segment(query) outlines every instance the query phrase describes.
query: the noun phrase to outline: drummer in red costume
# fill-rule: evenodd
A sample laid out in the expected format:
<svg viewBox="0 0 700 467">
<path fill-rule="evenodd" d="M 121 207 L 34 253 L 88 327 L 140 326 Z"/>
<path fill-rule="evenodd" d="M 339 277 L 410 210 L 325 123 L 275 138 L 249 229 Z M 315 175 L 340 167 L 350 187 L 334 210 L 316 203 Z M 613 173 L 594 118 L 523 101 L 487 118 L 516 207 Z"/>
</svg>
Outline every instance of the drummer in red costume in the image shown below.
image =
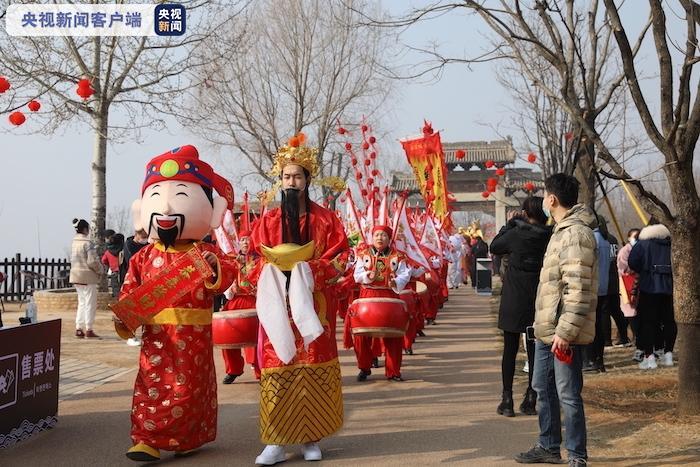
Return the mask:
<svg viewBox="0 0 700 467">
<path fill-rule="evenodd" d="M 167 290 L 193 288 L 190 292 L 163 307 L 144 324 L 138 373 L 136 377 L 131 414 L 133 447 L 126 454 L 129 459 L 140 462 L 160 460 L 160 449 L 185 453 L 215 439 L 217 428 L 217 403 L 216 378 L 213 358 L 211 329 L 213 297 L 224 292 L 233 281 L 238 266 L 214 246 L 200 241 L 213 229 L 217 227 L 227 207 L 232 207 L 233 191 L 230 183 L 215 173 L 209 165 L 200 160 L 196 148 L 184 145 L 155 158 L 148 164 L 141 197 L 132 206 L 136 231 L 144 228 L 152 241 L 131 258 L 120 296 L 121 301 L 131 292 L 148 291 L 141 306 L 147 307 L 154 303 L 160 307 L 159 297 Z M 185 268 L 174 271 L 175 276 L 166 281 L 152 280 L 154 276 L 170 270 L 173 263 L 186 255 L 192 248 L 198 248 L 216 274 L 200 284 L 188 282 L 189 276 Z M 131 333 L 116 320 L 119 335 L 126 338 Z M 212 197 L 213 188 L 224 197 Z"/>
<path fill-rule="evenodd" d="M 261 371 L 260 424 L 261 441 L 267 445 L 256 459 L 257 465 L 272 465 L 286 460 L 285 445 L 301 444 L 303 457 L 308 461 L 321 460 L 322 454 L 318 442 L 341 428 L 343 421 L 343 405 L 340 370 L 335 334 L 335 309 L 329 309 L 330 295 L 334 293 L 333 285 L 346 270 L 349 246 L 343 227 L 334 213 L 312 202 L 309 197 L 309 184 L 318 171 L 318 150 L 304 145 L 305 138 L 301 134 L 292 138 L 274 157 L 273 175 L 281 178 L 282 198 L 281 207 L 266 212 L 253 227 L 252 240 L 254 248 L 262 254 L 258 284 L 257 307 L 261 326 L 258 352 Z"/>
<path fill-rule="evenodd" d="M 390 241 L 393 232 L 389 226 L 375 226 L 372 233 L 372 246 L 358 255 L 354 272 L 354 279 L 360 286 L 360 299 L 367 298 L 390 298 L 399 299 L 399 294 L 410 280 L 410 270 L 407 266 L 401 254 L 391 248 Z M 385 370 L 385 375 L 387 379 L 395 381 L 402 381 L 401 372 L 403 337 L 387 337 L 382 339 L 386 355 Z M 371 373 L 371 369 L 373 357 L 371 337 L 356 335 L 353 338 L 353 345 L 356 355 L 360 371 L 357 377 L 357 381 L 365 381 Z"/>
<path fill-rule="evenodd" d="M 239 267 L 237 278 L 227 292 L 231 297 L 224 306 L 223 311 L 242 310 L 255 310 L 257 288 L 252 276 L 259 261 L 259 256 L 250 250 L 250 231 L 242 231 L 238 233 L 239 243 L 239 252 L 235 257 Z M 240 348 L 228 348 L 222 349 L 226 375 L 223 379 L 223 384 L 232 384 L 237 377 L 243 375 L 245 363 L 252 364 L 255 372 L 256 379 L 260 380 L 260 372 L 257 362 L 255 346 L 244 347 L 245 355 L 245 361 Z"/>
</svg>

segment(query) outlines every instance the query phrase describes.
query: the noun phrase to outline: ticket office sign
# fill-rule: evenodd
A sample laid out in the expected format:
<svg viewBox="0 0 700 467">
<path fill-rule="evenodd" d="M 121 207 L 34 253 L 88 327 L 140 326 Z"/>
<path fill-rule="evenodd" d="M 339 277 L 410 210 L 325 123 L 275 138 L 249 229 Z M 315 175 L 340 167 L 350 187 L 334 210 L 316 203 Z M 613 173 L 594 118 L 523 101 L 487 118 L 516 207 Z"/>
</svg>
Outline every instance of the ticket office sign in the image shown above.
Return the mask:
<svg viewBox="0 0 700 467">
<path fill-rule="evenodd" d="M 34 434 L 53 427 L 57 424 L 61 322 L 60 318 L 48 321 L 0 329 L 0 449 L 10 447 Z"/>
</svg>

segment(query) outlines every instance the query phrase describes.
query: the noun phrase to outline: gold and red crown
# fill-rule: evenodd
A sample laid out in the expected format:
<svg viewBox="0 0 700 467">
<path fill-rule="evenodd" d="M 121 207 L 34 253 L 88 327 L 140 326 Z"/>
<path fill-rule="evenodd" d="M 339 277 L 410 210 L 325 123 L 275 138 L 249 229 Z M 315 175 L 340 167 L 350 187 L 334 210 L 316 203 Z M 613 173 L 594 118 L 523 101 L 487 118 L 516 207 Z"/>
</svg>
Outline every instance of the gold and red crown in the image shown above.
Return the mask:
<svg viewBox="0 0 700 467">
<path fill-rule="evenodd" d="M 289 139 L 288 143 L 280 148 L 273 158 L 273 165 L 269 174 L 276 177 L 281 175 L 284 168 L 288 165 L 297 165 L 302 167 L 308 171 L 312 177 L 316 176 L 319 170 L 318 159 L 318 149 L 314 147 L 305 146 L 306 138 L 303 132 L 298 134 Z"/>
</svg>

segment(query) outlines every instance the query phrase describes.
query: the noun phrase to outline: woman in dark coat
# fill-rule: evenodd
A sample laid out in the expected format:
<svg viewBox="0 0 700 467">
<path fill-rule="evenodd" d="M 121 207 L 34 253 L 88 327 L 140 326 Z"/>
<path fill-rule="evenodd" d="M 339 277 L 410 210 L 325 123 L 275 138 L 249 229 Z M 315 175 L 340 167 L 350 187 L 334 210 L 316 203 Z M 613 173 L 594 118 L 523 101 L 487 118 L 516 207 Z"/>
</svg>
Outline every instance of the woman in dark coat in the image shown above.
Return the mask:
<svg viewBox="0 0 700 467">
<path fill-rule="evenodd" d="M 542 197 L 529 197 L 523 203 L 523 211 L 512 218 L 493 240 L 490 249 L 493 254 L 508 255 L 508 267 L 503 280 L 498 326 L 504 333 L 504 347 L 502 361 L 502 372 L 503 390 L 502 401 L 497 410 L 498 414 L 510 417 L 514 416 L 512 390 L 516 358 L 519 347 L 520 337 L 534 321 L 536 295 L 539 282 L 539 275 L 546 249 L 553 230 L 546 225 L 547 218 L 542 209 Z M 534 364 L 534 342 L 528 341 L 526 347 L 529 365 L 529 376 L 528 387 L 519 411 L 529 415 L 536 415 L 535 405 L 537 396 L 531 386 Z"/>
</svg>

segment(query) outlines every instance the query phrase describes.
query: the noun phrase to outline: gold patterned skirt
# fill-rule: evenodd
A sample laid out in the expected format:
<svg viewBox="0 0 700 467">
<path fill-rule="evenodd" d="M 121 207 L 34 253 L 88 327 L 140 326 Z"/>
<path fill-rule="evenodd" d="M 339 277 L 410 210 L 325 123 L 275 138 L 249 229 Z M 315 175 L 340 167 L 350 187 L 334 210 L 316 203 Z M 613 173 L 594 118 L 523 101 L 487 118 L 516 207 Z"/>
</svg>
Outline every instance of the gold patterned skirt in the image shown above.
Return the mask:
<svg viewBox="0 0 700 467">
<path fill-rule="evenodd" d="M 301 363 L 263 369 L 261 379 L 260 418 L 260 430 L 262 442 L 266 444 L 287 445 L 314 442 L 330 435 L 340 429 L 343 423 L 343 404 L 340 367 L 337 357 L 322 363 Z"/>
</svg>

